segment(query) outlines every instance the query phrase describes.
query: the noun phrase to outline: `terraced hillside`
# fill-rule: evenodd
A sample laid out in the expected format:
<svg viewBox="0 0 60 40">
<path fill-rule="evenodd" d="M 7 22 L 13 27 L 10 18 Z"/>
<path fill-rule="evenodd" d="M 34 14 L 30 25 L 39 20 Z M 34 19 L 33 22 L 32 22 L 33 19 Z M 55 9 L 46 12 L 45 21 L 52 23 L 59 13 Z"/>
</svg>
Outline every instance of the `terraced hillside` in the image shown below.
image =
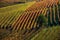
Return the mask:
<svg viewBox="0 0 60 40">
<path fill-rule="evenodd" d="M 0 8 L 0 28 L 1 28 L 1 31 L 3 31 L 3 32 L 0 32 L 1 35 L 0 35 L 0 40 L 3 34 L 6 36 L 7 33 L 6 30 L 7 28 L 9 28 L 12 23 L 15 22 L 19 18 L 19 16 L 21 16 L 22 14 L 27 8 L 34 4 L 35 2 L 29 2 L 29 3 L 25 3 L 25 4 L 17 4 L 18 5 L 8 6 L 8 7 L 3 7 L 3 8 Z M 8 35 L 10 33 L 9 29 L 8 29 Z M 30 4 L 30 5 L 29 5 Z M 5 31 L 4 30 L 5 30 Z M 5 32 L 6 32 L 6 33 Z M 4 37 L 4 36 L 3 37 Z"/>
<path fill-rule="evenodd" d="M 55 39 L 55 36 L 54 35 L 56 34 L 53 35 L 54 36 L 54 38 L 50 39 L 51 36 L 49 35 L 49 32 L 52 35 L 52 33 L 57 33 L 58 31 L 55 31 L 55 29 L 58 30 L 57 28 L 59 27 L 56 27 L 56 28 L 55 27 L 52 27 L 52 28 L 48 26 L 57 26 L 57 25 L 60 25 L 60 11 L 59 11 L 60 10 L 60 5 L 58 0 L 44 0 L 39 2 L 32 2 L 32 3 L 27 3 L 27 4 L 18 4 L 19 5 L 9 6 L 9 7 L 5 7 L 0 9 L 1 11 L 0 11 L 0 14 L 1 16 L 0 16 L 0 28 L 4 30 L 4 29 L 9 31 L 9 34 L 1 37 L 2 40 L 6 40 L 7 39 L 7 40 L 10 40 L 11 39 L 11 40 L 31 40 L 31 38 L 32 38 L 32 40 L 34 39 L 35 40 L 34 36 L 37 34 L 42 35 L 38 38 L 36 40 L 40 40 L 41 39 L 41 40 L 48 40 L 49 39 L 49 40 L 52 40 Z M 42 14 L 44 15 L 44 17 L 46 17 L 47 19 L 49 21 L 47 22 L 47 26 L 42 25 L 42 22 L 41 22 L 42 20 L 40 20 L 39 16 Z M 29 6 L 28 4 L 30 4 Z M 39 19 L 40 21 L 38 21 Z M 41 34 L 39 34 L 41 32 Z M 40 37 L 42 37 L 42 39 Z M 47 35 L 47 38 L 46 38 Z M 6 10 L 6 9 L 8 9 Z M 54 30 L 52 31 L 52 30 Z M 48 31 L 46 32 L 46 31 Z M 6 37 L 6 36 L 8 36 Z M 45 36 L 43 37 L 43 36 Z M 3 12 L 4 11 L 4 12 Z M 1 13 L 2 13 L 2 14 Z M 2 16 L 3 16 L 3 17 Z M 48 28 L 47 27 L 48 27 Z M 42 31 L 43 30 L 43 31 Z M 46 34 L 45 33 L 46 33 Z M 57 35 L 58 36 L 58 35 Z M 33 37 L 33 38 L 32 37 Z M 46 39 L 45 38 L 46 38 Z M 56 40 L 57 40 L 57 39 Z"/>
<path fill-rule="evenodd" d="M 27 8 L 33 4 L 35 2 L 32 3 L 20 4 L 12 6 L 4 7 L 5 8 L 0 8 L 0 28 L 4 28 L 5 26 L 5 29 L 8 25 L 8 28 L 10 24 L 11 25 L 15 20 L 16 22 L 16 18 L 17 20 L 22 13 L 22 11 L 23 13 L 25 9 L 26 11 L 26 7 Z M 28 5 L 29 4 L 31 5 Z"/>
</svg>

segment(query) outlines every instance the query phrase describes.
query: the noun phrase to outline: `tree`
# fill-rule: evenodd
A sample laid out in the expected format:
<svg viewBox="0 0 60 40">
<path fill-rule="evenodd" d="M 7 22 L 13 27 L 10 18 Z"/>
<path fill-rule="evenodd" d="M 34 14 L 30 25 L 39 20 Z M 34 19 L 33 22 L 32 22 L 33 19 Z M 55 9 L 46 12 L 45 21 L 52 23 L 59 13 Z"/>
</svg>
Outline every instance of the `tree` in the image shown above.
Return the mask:
<svg viewBox="0 0 60 40">
<path fill-rule="evenodd" d="M 46 26 L 48 22 L 46 17 L 42 14 L 40 14 L 40 16 L 38 18 L 37 22 L 41 27 L 42 25 Z"/>
</svg>

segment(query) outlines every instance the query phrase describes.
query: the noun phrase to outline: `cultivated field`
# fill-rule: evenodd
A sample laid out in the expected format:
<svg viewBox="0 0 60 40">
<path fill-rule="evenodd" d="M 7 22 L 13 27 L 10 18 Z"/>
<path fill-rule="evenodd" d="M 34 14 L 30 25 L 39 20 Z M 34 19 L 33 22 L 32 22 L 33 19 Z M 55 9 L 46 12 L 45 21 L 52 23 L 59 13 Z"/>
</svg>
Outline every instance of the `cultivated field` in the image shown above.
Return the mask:
<svg viewBox="0 0 60 40">
<path fill-rule="evenodd" d="M 24 3 L 25 4 L 18 4 L 10 6 L 0 8 L 0 31 L 1 29 L 0 34 L 0 39 L 3 40 L 60 40 L 60 1 L 58 0 L 41 0 L 43 1 L 36 2 L 36 1 Z"/>
</svg>

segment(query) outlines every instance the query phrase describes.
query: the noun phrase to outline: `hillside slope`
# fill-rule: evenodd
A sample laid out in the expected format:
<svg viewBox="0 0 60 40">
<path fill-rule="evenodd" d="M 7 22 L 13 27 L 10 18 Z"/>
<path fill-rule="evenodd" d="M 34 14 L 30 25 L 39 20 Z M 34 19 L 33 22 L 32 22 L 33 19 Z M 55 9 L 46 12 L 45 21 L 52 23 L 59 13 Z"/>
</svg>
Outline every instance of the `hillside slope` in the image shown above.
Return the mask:
<svg viewBox="0 0 60 40">
<path fill-rule="evenodd" d="M 60 40 L 60 26 L 52 26 L 54 27 L 45 28 L 40 31 L 36 36 L 31 39 L 32 40 Z"/>
</svg>

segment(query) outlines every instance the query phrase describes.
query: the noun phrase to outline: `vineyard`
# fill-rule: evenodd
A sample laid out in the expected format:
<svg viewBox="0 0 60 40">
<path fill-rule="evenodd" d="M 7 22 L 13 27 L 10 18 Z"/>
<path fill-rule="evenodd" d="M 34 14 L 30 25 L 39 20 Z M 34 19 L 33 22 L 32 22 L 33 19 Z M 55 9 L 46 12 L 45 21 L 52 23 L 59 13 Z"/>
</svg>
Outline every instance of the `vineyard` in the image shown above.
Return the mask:
<svg viewBox="0 0 60 40">
<path fill-rule="evenodd" d="M 3 40 L 60 40 L 60 1 L 58 0 L 44 0 L 37 2 L 38 1 L 29 2 L 22 4 L 18 4 L 5 7 L 0 8 L 0 39 Z"/>
</svg>

